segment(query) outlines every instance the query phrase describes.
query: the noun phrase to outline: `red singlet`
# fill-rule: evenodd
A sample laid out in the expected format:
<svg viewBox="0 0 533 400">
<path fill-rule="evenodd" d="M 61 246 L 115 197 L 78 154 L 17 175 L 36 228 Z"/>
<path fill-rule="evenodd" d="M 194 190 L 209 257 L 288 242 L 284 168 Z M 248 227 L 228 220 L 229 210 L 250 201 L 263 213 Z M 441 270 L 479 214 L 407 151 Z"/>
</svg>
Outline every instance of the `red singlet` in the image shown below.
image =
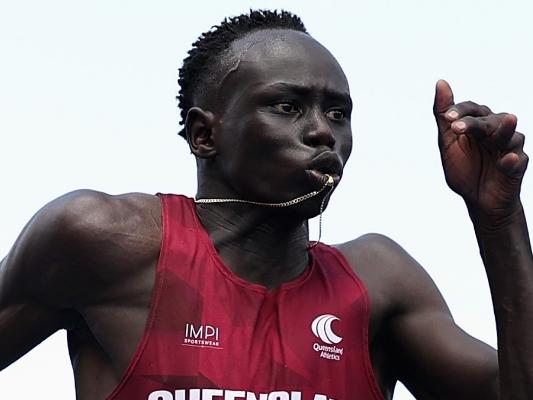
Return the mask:
<svg viewBox="0 0 533 400">
<path fill-rule="evenodd" d="M 221 260 L 196 215 L 193 200 L 175 195 L 160 195 L 162 204 L 163 237 L 151 307 L 143 337 L 123 378 L 108 400 L 383 400 L 373 375 L 368 350 L 369 305 L 366 289 L 339 252 L 333 248 L 320 244 L 310 251 L 312 263 L 301 276 L 271 291 L 238 278 Z"/>
</svg>

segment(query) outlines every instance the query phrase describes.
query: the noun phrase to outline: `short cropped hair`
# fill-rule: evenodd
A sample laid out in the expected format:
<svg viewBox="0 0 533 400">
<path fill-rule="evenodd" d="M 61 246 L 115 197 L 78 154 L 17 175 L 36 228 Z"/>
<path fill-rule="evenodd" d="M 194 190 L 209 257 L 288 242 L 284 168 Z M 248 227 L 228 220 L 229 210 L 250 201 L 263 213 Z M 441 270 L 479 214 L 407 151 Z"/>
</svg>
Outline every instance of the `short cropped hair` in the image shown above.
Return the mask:
<svg viewBox="0 0 533 400">
<path fill-rule="evenodd" d="M 190 108 L 194 106 L 195 99 L 200 98 L 207 99 L 220 80 L 223 68 L 222 59 L 228 49 L 233 42 L 255 31 L 277 29 L 285 29 L 308 33 L 302 21 L 298 16 L 287 11 L 250 10 L 249 14 L 244 14 L 224 20 L 218 25 L 212 27 L 209 31 L 202 33 L 192 47 L 179 70 L 179 77 L 178 82 L 180 89 L 177 98 L 181 118 L 180 125 L 184 126 L 187 114 Z M 186 138 L 185 127 L 180 130 L 179 135 Z"/>
</svg>

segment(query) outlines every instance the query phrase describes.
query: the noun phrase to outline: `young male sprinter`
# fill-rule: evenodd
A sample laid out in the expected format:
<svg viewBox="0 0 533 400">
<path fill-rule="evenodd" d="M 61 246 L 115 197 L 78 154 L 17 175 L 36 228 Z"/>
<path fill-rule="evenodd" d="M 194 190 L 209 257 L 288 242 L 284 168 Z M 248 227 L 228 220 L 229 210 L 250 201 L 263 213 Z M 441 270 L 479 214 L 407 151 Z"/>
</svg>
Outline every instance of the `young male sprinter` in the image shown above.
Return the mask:
<svg viewBox="0 0 533 400">
<path fill-rule="evenodd" d="M 198 164 L 198 202 L 181 196 L 133 194 L 115 196 L 89 191 L 72 192 L 46 205 L 28 224 L 0 266 L 0 366 L 4 368 L 58 329 L 67 329 L 78 399 L 204 400 L 208 399 L 313 400 L 391 399 L 396 380 L 400 380 L 420 399 L 533 399 L 533 266 L 527 228 L 518 192 L 528 160 L 522 149 L 525 137 L 515 131 L 516 116 L 497 113 L 471 102 L 455 104 L 450 87 L 443 80 L 437 83 L 434 108 L 444 171 L 449 187 L 463 197 L 471 217 L 490 284 L 498 331 L 498 352 L 464 333 L 454 322 L 438 290 L 422 268 L 394 242 L 380 235 L 367 235 L 335 247 L 308 242 L 307 220 L 322 211 L 332 187 L 338 186 L 351 149 L 350 115 L 352 106 L 346 77 L 334 57 L 307 33 L 299 18 L 287 12 L 256 11 L 225 21 L 198 39 L 180 71 L 180 104 L 185 136 Z"/>
</svg>

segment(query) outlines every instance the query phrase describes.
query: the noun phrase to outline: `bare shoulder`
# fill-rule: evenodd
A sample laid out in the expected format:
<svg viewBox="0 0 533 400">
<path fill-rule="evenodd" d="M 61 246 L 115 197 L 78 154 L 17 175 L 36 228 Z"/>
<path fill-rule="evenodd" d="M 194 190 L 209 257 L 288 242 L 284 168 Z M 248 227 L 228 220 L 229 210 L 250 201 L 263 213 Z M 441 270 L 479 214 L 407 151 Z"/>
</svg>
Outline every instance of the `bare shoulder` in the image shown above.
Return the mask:
<svg viewBox="0 0 533 400">
<path fill-rule="evenodd" d="M 51 217 L 62 225 L 90 233 L 92 231 L 104 230 L 116 228 L 124 223 L 143 222 L 147 219 L 152 219 L 153 213 L 157 213 L 156 221 L 159 221 L 160 204 L 157 196 L 140 193 L 131 193 L 119 195 L 111 195 L 101 192 L 90 190 L 78 190 L 66 194 L 45 205 L 36 216 Z"/>
<path fill-rule="evenodd" d="M 351 265 L 355 272 L 363 278 L 370 278 L 375 275 L 382 281 L 387 280 L 388 277 L 394 278 L 396 282 L 398 277 L 407 273 L 412 274 L 420 273 L 422 268 L 407 251 L 404 250 L 400 245 L 390 238 L 384 235 L 375 233 L 369 233 L 348 242 L 340 244 L 336 246 L 343 254 Z"/>
<path fill-rule="evenodd" d="M 389 316 L 394 313 L 400 313 L 415 307 L 420 307 L 422 302 L 430 307 L 446 308 L 444 301 L 432 279 L 425 270 L 409 253 L 393 240 L 381 234 L 371 233 L 345 243 L 336 246 L 343 254 L 355 272 L 365 283 L 372 301 L 375 305 L 381 307 L 383 313 Z"/>
<path fill-rule="evenodd" d="M 57 221 L 56 229 L 65 234 L 72 240 L 82 240 L 86 245 L 93 241 L 98 242 L 99 246 L 119 244 L 129 251 L 134 247 L 139 246 L 146 248 L 154 244 L 159 244 L 161 231 L 160 202 L 157 196 L 139 193 L 131 193 L 119 195 L 110 195 L 105 193 L 89 190 L 79 190 L 65 195 L 48 204 L 43 211 Z"/>
<path fill-rule="evenodd" d="M 122 252 L 141 252 L 159 244 L 161 231 L 160 212 L 160 202 L 156 196 L 139 193 L 132 193 L 120 195 L 111 195 L 101 192 L 89 190 L 79 190 L 66 194 L 51 202 L 41 209 L 32 220 L 29 225 L 30 230 L 45 231 L 48 238 L 67 244 L 71 247 L 70 253 L 89 256 L 95 250 L 104 255 L 110 247 L 116 250 L 123 249 L 115 254 L 119 257 Z"/>
<path fill-rule="evenodd" d="M 161 234 L 160 207 L 159 199 L 155 196 L 137 193 L 114 196 L 91 190 L 79 190 L 67 194 L 52 201 L 39 210 L 26 226 L 2 263 L 3 284 L 8 281 L 7 287 L 27 289 L 30 295 L 51 300 L 61 293 L 66 295 L 66 288 L 71 287 L 73 291 L 80 287 L 90 287 L 97 284 L 101 286 L 110 285 L 121 276 L 131 273 L 158 255 Z M 37 275 L 43 277 L 39 281 L 43 285 L 35 285 L 35 281 L 28 278 Z M 64 299 L 57 298 L 58 303 L 65 303 Z M 52 294 L 61 287 L 57 295 Z"/>
</svg>

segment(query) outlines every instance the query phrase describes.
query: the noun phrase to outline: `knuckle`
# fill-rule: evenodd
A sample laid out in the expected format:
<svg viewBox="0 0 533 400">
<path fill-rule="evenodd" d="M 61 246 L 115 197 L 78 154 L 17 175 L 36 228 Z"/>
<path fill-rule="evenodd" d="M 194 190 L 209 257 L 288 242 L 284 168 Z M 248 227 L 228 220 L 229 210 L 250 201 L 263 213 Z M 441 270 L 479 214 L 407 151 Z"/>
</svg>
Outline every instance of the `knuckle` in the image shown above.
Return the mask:
<svg viewBox="0 0 533 400">
<path fill-rule="evenodd" d="M 474 102 L 469 100 L 470 101 L 467 101 L 463 102 L 464 105 L 469 108 L 475 108 L 479 106 L 478 104 Z"/>
<path fill-rule="evenodd" d="M 483 114 L 488 115 L 492 114 L 492 112 L 490 108 L 488 106 L 484 105 L 480 105 L 479 108 Z"/>
<path fill-rule="evenodd" d="M 466 101 L 457 104 L 454 106 L 460 115 L 466 115 L 471 114 L 472 108 L 473 110 L 474 104 L 470 101 Z"/>
<path fill-rule="evenodd" d="M 479 118 L 474 116 L 468 115 L 461 117 L 461 120 L 468 124 L 475 124 L 479 123 Z"/>
<path fill-rule="evenodd" d="M 460 111 L 461 115 L 472 115 L 478 117 L 483 117 L 492 115 L 493 113 L 488 106 L 484 105 L 479 105 L 478 103 L 471 101 L 466 101 L 456 105 Z"/>
<path fill-rule="evenodd" d="M 460 115 L 463 115 L 465 112 L 465 110 L 467 107 L 464 102 L 460 102 L 462 103 L 457 103 L 452 106 L 452 109 L 456 110 Z"/>
<path fill-rule="evenodd" d="M 499 123 L 503 120 L 506 114 L 504 113 L 492 113 L 488 115 L 485 117 L 495 121 Z"/>
<path fill-rule="evenodd" d="M 525 142 L 525 135 L 519 132 L 515 132 L 514 136 L 515 136 L 517 144 L 522 147 L 524 147 L 523 146 Z"/>
</svg>

